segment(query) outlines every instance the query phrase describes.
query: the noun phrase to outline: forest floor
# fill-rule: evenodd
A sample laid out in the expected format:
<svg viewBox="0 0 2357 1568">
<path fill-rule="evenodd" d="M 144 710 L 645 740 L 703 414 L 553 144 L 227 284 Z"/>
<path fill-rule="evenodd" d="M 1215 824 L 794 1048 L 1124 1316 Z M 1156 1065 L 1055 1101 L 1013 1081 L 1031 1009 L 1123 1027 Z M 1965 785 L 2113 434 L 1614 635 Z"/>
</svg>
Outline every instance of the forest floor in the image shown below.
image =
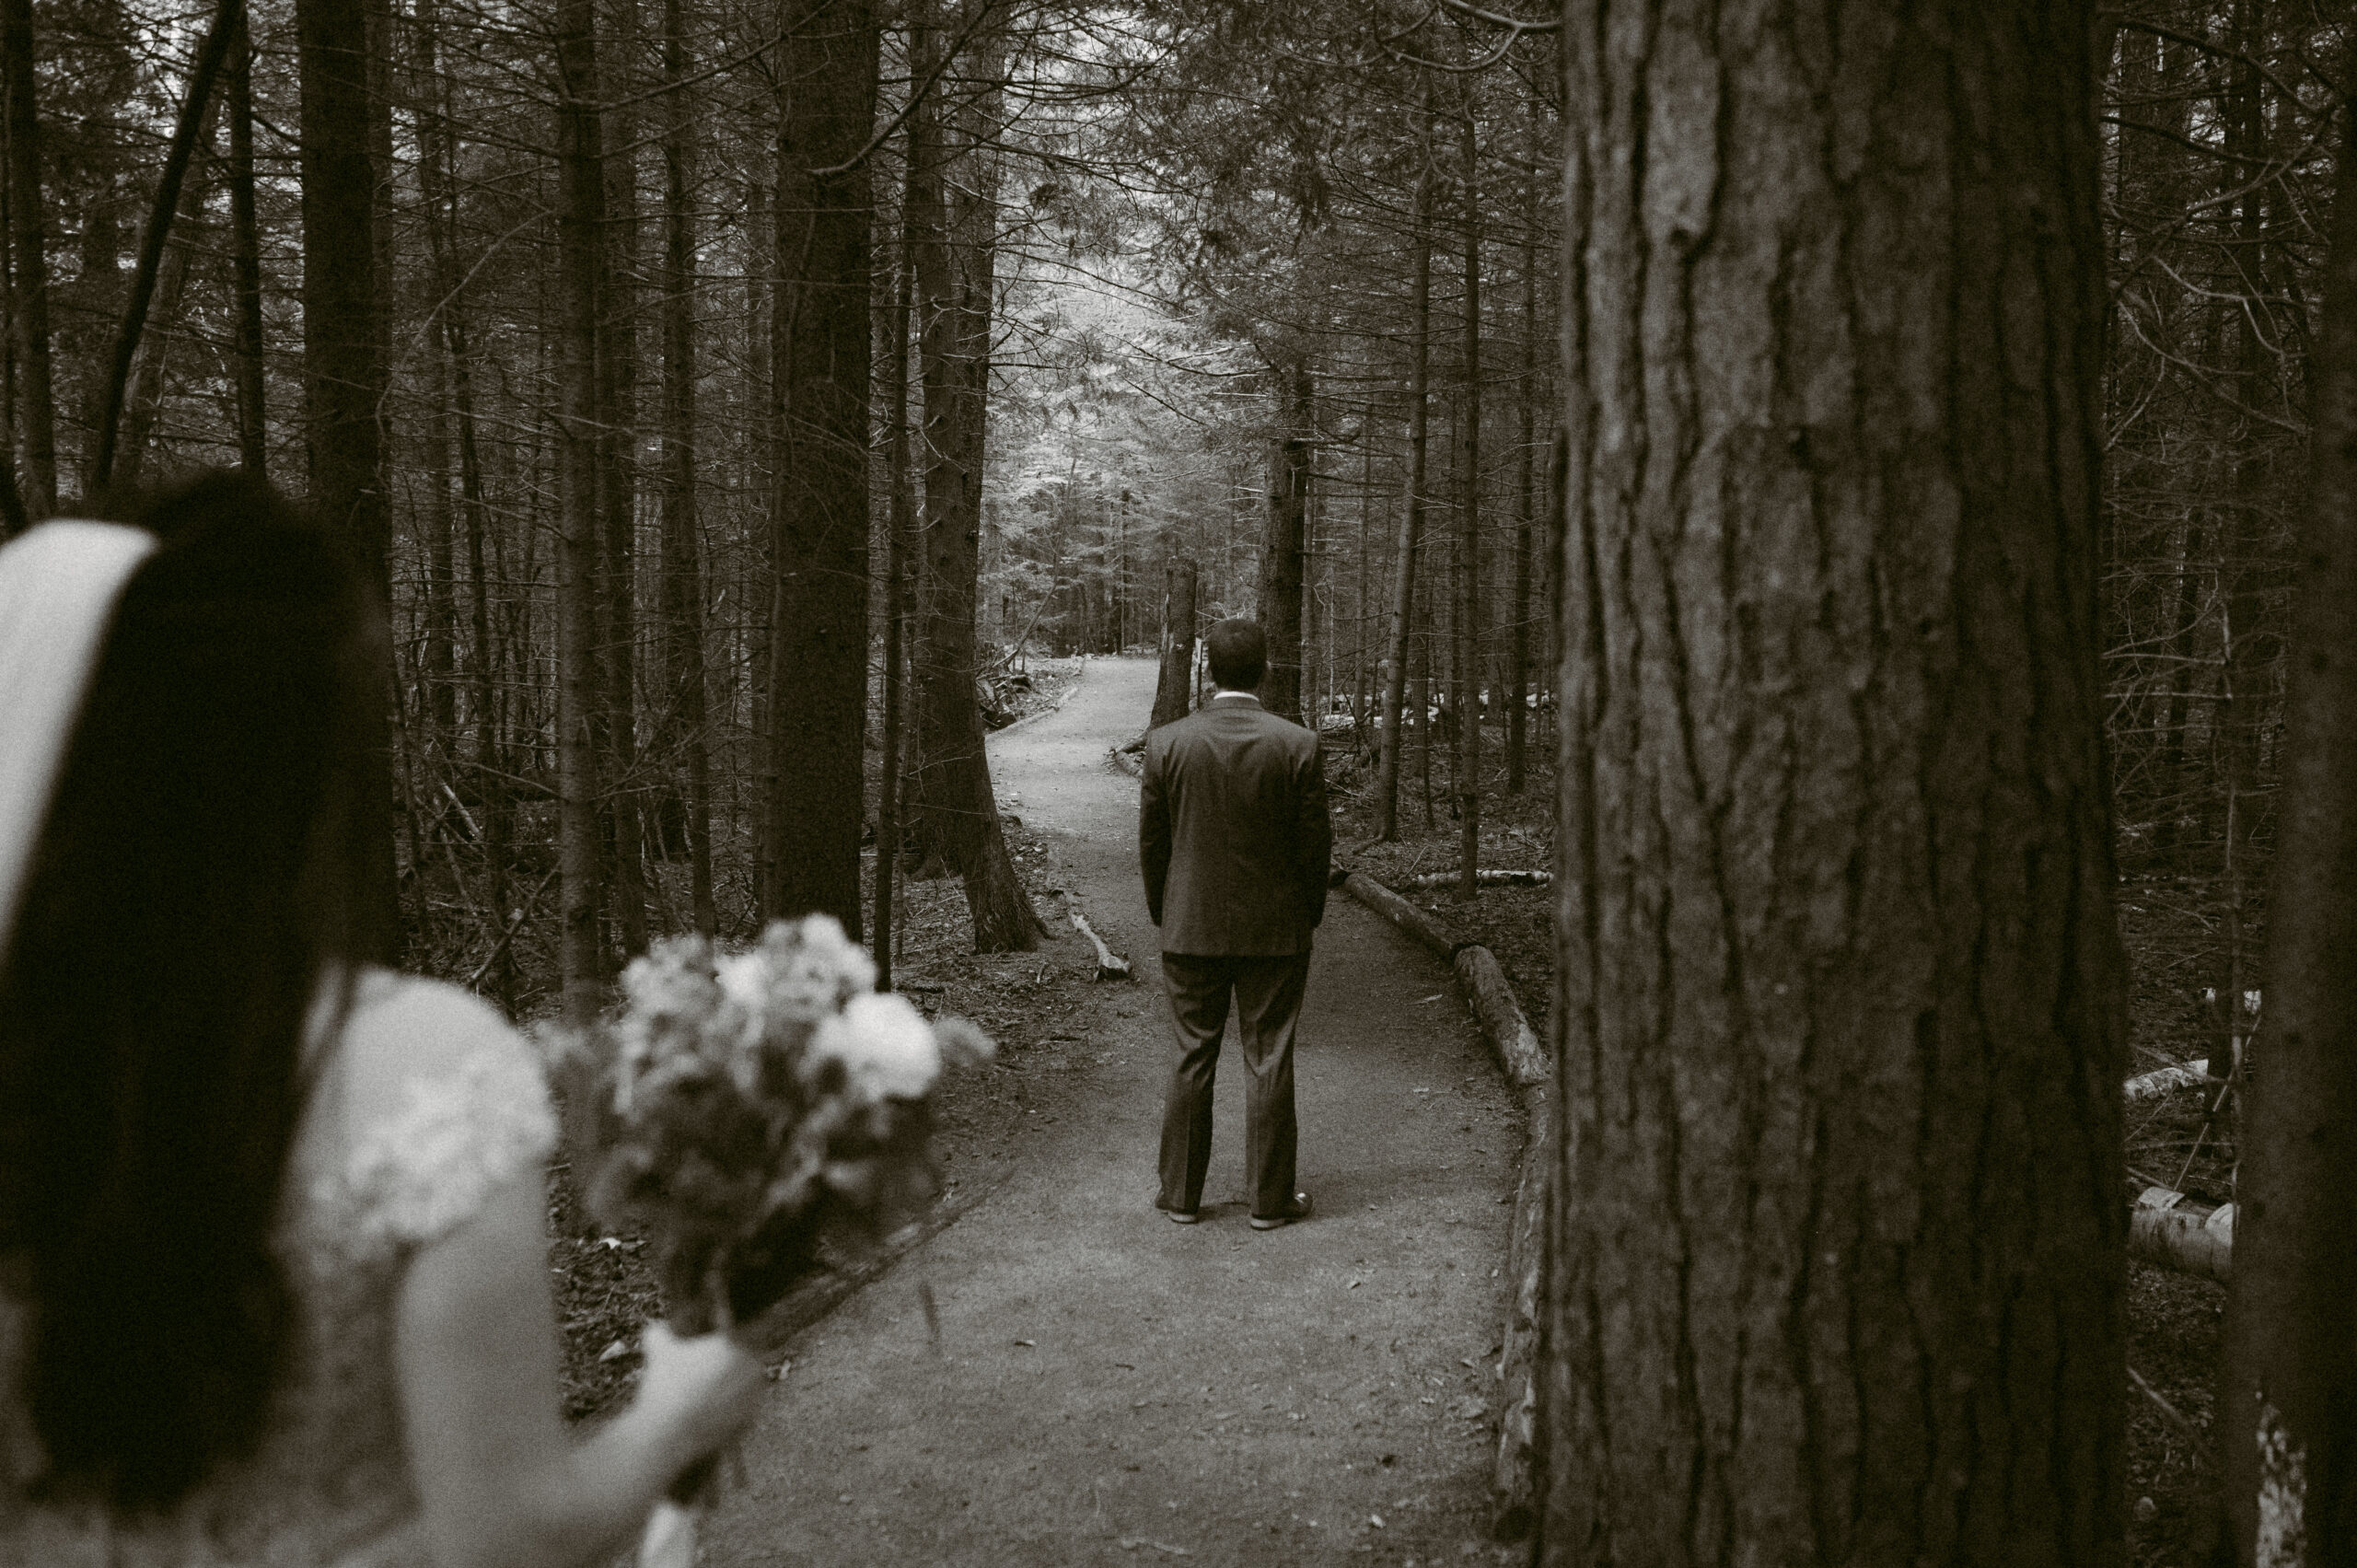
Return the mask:
<svg viewBox="0 0 2357 1568">
<path fill-rule="evenodd" d="M 2212 1492 L 2210 1426 L 2225 1289 L 2215 1281 L 2131 1261 L 2128 1295 L 2128 1364 L 2153 1391 L 2127 1387 L 2130 1562 L 2137 1568 L 2197 1568 L 2208 1560 Z M 2131 972 L 2131 1073 L 2204 1056 L 2217 1030 L 2189 956 L 2210 953 L 2217 935 L 2200 925 L 2202 905 L 2165 876 L 2124 878 L 2119 911 Z M 1402 769 L 1399 842 L 1376 843 L 1372 768 L 1342 749 L 1328 753 L 1339 860 L 1401 891 L 1406 877 L 1457 865 L 1459 823 L 1451 813 L 1446 753 L 1434 753 L 1429 817 L 1412 739 Z M 1491 888 L 1467 904 L 1444 889 L 1407 894 L 1464 938 L 1491 946 L 1541 1037 L 1551 1005 L 1553 891 L 1547 888 Z M 2230 1199 L 2233 1154 L 2229 1117 L 2204 1130 L 2206 1103 L 2200 1088 L 2185 1088 L 2127 1107 L 2129 1166 L 2214 1203 Z M 1506 795 L 1503 735 L 1485 731 L 1480 864 L 1483 868 L 1551 869 L 1554 862 L 1552 737 L 1533 732 L 1526 790 Z"/>
</svg>

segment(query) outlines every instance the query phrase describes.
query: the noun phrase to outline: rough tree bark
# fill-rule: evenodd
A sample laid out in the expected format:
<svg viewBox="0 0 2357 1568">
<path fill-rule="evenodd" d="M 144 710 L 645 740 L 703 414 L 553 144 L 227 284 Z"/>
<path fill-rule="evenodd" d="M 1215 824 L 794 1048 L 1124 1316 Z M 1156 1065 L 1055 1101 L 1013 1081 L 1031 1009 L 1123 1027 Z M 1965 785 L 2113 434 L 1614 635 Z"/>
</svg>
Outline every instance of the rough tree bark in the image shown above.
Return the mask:
<svg viewBox="0 0 2357 1568">
<path fill-rule="evenodd" d="M 2235 1223 L 2217 1427 L 2235 1560 L 2255 1568 L 2321 1568 L 2357 1557 L 2357 1250 L 2347 1242 L 2346 1179 L 2357 1152 L 2357 972 L 2348 958 L 2357 941 L 2357 112 L 2349 115 L 2337 171 L 2320 350 L 2311 370 L 2315 424 L 2308 504 L 2301 537 L 2265 976 L 2266 1026 L 2256 1070 L 2245 1079 Z"/>
<path fill-rule="evenodd" d="M 1044 932 L 1007 852 L 993 790 L 976 691 L 981 479 L 985 449 L 996 227 L 996 156 L 988 144 L 997 134 L 999 62 L 1004 46 L 994 24 L 976 28 L 962 84 L 970 94 L 958 120 L 959 179 L 954 202 L 944 187 L 949 150 L 931 94 L 912 116 L 909 199 L 919 301 L 924 447 L 921 795 L 928 842 L 963 879 L 978 951 L 1031 950 Z M 935 59 L 922 17 L 911 17 L 917 78 L 925 79 Z"/>
<path fill-rule="evenodd" d="M 2082 0 L 1990 0 L 1980 6 L 1582 0 L 1565 9 L 1568 523 L 1562 536 L 1565 726 L 1556 1037 L 1562 1129 L 1553 1144 L 1540 1369 L 1542 1564 L 1976 1562 L 2096 1568 L 2122 1562 L 2124 965 L 2115 927 L 2095 617 L 2103 304 L 2090 6 Z"/>
<path fill-rule="evenodd" d="M 861 153 L 873 131 L 879 60 L 877 22 L 868 0 L 786 0 L 780 9 L 780 32 L 798 41 L 781 64 L 775 240 L 780 287 L 772 328 L 773 412 L 780 461 L 774 477 L 771 516 L 778 573 L 772 640 L 771 727 L 777 781 L 768 805 L 765 912 L 773 917 L 827 912 L 855 935 L 860 931 L 868 634 L 868 481 L 872 174 Z"/>
<path fill-rule="evenodd" d="M 560 96 L 557 113 L 559 268 L 556 335 L 559 340 L 557 453 L 558 505 L 556 636 L 558 843 L 561 979 L 565 1013 L 577 1023 L 595 1015 L 607 980 L 607 951 L 599 927 L 603 884 L 598 719 L 603 683 L 598 640 L 600 551 L 598 331 L 602 291 L 604 193 L 598 114 L 594 0 L 563 0 L 555 14 L 555 52 Z"/>
<path fill-rule="evenodd" d="M 1267 510 L 1259 594 L 1259 615 L 1270 655 L 1259 694 L 1269 712 L 1303 724 L 1303 694 L 1305 564 L 1314 434 L 1314 381 L 1306 358 L 1295 358 L 1276 369 L 1281 432 L 1271 450 Z"/>
<path fill-rule="evenodd" d="M 1153 728 L 1186 716 L 1190 710 L 1190 685 L 1196 641 L 1197 604 L 1200 576 L 1197 562 L 1173 558 L 1167 563 L 1165 601 L 1157 685 L 1147 728 Z"/>
</svg>

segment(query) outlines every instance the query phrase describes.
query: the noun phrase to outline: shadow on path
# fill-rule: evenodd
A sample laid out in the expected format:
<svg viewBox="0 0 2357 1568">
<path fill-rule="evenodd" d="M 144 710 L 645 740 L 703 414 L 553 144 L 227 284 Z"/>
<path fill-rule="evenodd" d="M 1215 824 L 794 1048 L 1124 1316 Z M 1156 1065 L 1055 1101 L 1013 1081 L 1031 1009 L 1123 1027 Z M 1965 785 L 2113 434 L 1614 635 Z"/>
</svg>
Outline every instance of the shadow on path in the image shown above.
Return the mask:
<svg viewBox="0 0 2357 1568">
<path fill-rule="evenodd" d="M 1461 1562 L 1512 1556 L 1486 1543 L 1493 1373 L 1518 1121 L 1442 966 L 1339 894 L 1319 935 L 1297 1053 L 1302 1183 L 1317 1196 L 1317 1218 L 1275 1233 L 1250 1232 L 1242 1199 L 1242 1070 L 1234 1066 L 1220 1083 L 1204 1223 L 1174 1226 L 1150 1206 L 1167 1037 L 1155 943 L 1134 864 L 1135 782 L 1104 764 L 1108 746 L 1135 736 L 1152 702 L 1154 663 L 1097 660 L 1062 709 L 991 741 L 1000 794 L 1053 846 L 1061 884 L 1077 889 L 1107 941 L 1135 960 L 1140 983 L 1097 988 L 1088 1068 L 1052 1122 L 1029 1129 L 1012 1178 L 993 1196 L 808 1333 L 746 1448 L 745 1469 L 706 1529 L 711 1564 L 958 1564 Z M 929 1282 L 939 1312 L 939 1342 L 929 1342 L 919 1284 Z M 1061 920 L 1060 900 L 1040 896 L 1041 913 Z"/>
</svg>

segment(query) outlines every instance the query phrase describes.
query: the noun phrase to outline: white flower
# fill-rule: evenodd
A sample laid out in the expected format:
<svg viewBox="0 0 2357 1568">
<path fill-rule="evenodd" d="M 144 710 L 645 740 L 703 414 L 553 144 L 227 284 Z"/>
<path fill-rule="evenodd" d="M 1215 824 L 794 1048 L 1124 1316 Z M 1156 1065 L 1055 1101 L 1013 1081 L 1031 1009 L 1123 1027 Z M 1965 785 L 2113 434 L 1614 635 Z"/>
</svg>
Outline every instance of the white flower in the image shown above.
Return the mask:
<svg viewBox="0 0 2357 1568">
<path fill-rule="evenodd" d="M 921 1098 L 930 1091 L 940 1072 L 941 1057 L 932 1028 L 918 1009 L 900 994 L 869 993 L 852 996 L 842 1014 L 823 1019 L 810 1043 L 809 1053 L 813 1064 L 832 1059 L 843 1063 L 853 1095 L 865 1099 Z"/>
<path fill-rule="evenodd" d="M 727 1000 L 749 1014 L 760 1015 L 766 1004 L 770 981 L 769 964 L 762 951 L 756 949 L 722 958 L 715 965 L 715 977 L 721 991 Z"/>
<path fill-rule="evenodd" d="M 791 1017 L 815 1022 L 858 994 L 871 992 L 877 976 L 874 962 L 865 949 L 849 940 L 838 920 L 819 913 L 795 922 L 773 922 L 764 932 L 761 947 L 770 963 L 770 1005 Z"/>
</svg>

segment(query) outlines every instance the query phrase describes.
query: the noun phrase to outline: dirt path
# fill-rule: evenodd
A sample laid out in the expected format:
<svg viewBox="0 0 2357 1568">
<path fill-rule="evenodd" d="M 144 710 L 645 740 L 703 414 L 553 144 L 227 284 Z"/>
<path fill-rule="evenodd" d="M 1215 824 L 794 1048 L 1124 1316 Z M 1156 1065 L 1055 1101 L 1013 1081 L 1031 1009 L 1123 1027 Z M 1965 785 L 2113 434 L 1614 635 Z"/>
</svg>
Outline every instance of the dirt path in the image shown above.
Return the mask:
<svg viewBox="0 0 2357 1568">
<path fill-rule="evenodd" d="M 1154 1149 L 1167 1045 L 1154 936 L 1134 865 L 1135 783 L 1105 764 L 1106 747 L 1141 728 L 1155 679 L 1151 661 L 1101 660 L 1060 710 L 992 741 L 1001 796 L 1051 844 L 1061 884 L 1077 889 L 1109 943 L 1136 960 L 1141 983 L 1094 989 L 1096 1019 L 998 1191 L 806 1336 L 746 1451 L 746 1474 L 708 1526 L 712 1564 L 1135 1564 L 1183 1558 L 1217 1564 L 1488 1562 L 1488 1442 L 1516 1118 L 1441 967 L 1339 894 L 1321 930 L 1297 1055 L 1304 1185 L 1316 1194 L 1317 1218 L 1271 1234 L 1249 1231 L 1241 1198 L 1241 1068 L 1222 1075 L 1204 1223 L 1182 1228 L 1152 1209 Z M 919 1285 L 928 1280 L 939 1312 L 938 1347 L 930 1344 Z"/>
</svg>

